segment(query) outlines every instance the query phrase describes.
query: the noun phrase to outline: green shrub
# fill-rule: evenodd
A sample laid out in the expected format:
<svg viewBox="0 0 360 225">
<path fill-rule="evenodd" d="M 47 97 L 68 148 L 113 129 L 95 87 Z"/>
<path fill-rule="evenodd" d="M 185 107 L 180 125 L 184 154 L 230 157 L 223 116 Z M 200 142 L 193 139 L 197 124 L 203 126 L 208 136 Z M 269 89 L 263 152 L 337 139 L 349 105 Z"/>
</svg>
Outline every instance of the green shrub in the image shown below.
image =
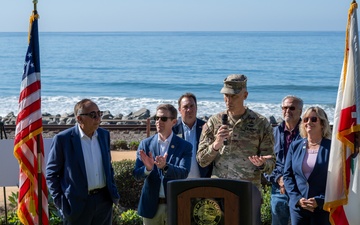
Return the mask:
<svg viewBox="0 0 360 225">
<path fill-rule="evenodd" d="M 129 144 L 130 151 L 131 150 L 137 150 L 138 147 L 140 143 L 139 141 L 131 141 Z"/>
<path fill-rule="evenodd" d="M 112 225 L 142 225 L 143 223 L 142 217 L 140 217 L 137 213 L 137 211 L 130 209 L 126 211 L 120 206 L 113 206 L 113 212 Z"/>
<path fill-rule="evenodd" d="M 9 206 L 11 210 L 12 208 L 15 212 L 17 210 L 18 204 L 18 199 L 19 193 L 18 191 L 16 192 L 11 192 L 11 195 L 8 196 Z"/>
<path fill-rule="evenodd" d="M 7 216 L 7 224 L 12 225 L 21 225 L 20 221 L 17 214 L 18 202 L 18 198 L 19 192 L 12 192 L 11 195 L 8 196 L 9 206 L 9 210 Z M 1 216 L 0 224 L 6 224 L 5 221 L 5 214 L 2 218 Z"/>
<path fill-rule="evenodd" d="M 7 224 L 10 225 L 21 225 L 21 224 L 16 211 L 10 211 L 9 213 L 8 211 L 7 219 L 7 223 L 6 223 L 5 218 L 5 216 L 1 216 L 0 221 L 0 225 Z"/>
<path fill-rule="evenodd" d="M 18 198 L 19 192 L 12 192 L 10 196 L 8 196 L 10 210 L 8 212 L 7 219 L 8 225 L 21 225 L 19 218 L 17 214 L 18 202 Z M 62 220 L 58 211 L 53 201 L 51 196 L 49 194 L 48 199 L 48 209 L 50 218 L 49 219 L 49 224 L 52 225 L 60 225 L 62 224 Z M 5 224 L 5 215 L 0 217 L 0 225 Z"/>
<path fill-rule="evenodd" d="M 49 193 L 48 200 L 48 204 L 49 220 L 49 224 L 52 225 L 59 225 L 63 224 L 62 217 L 59 211 L 56 207 L 54 202 L 53 199 Z"/>
<path fill-rule="evenodd" d="M 121 220 L 120 225 L 141 225 L 143 224 L 143 220 L 142 219 L 137 213 L 137 211 L 130 209 L 121 214 Z"/>
<path fill-rule="evenodd" d="M 112 225 L 119 225 L 121 222 L 121 217 L 122 209 L 118 206 L 120 205 L 117 205 L 113 204 L 112 211 L 113 209 L 112 220 Z"/>
<path fill-rule="evenodd" d="M 271 225 L 271 219 L 272 221 L 271 212 L 271 186 L 269 185 L 264 185 L 261 190 L 262 198 L 263 198 L 263 202 L 261 206 L 261 220 L 263 225 Z"/>
<path fill-rule="evenodd" d="M 112 163 L 114 170 L 114 177 L 117 188 L 120 195 L 120 205 L 127 208 L 132 209 L 136 209 L 138 204 L 143 184 L 143 180 L 142 182 L 136 181 L 132 174 L 133 169 L 136 161 L 127 159 L 116 162 Z"/>
<path fill-rule="evenodd" d="M 117 149 L 129 150 L 129 149 L 127 141 L 123 140 L 115 140 L 113 144 L 114 148 Z"/>
</svg>

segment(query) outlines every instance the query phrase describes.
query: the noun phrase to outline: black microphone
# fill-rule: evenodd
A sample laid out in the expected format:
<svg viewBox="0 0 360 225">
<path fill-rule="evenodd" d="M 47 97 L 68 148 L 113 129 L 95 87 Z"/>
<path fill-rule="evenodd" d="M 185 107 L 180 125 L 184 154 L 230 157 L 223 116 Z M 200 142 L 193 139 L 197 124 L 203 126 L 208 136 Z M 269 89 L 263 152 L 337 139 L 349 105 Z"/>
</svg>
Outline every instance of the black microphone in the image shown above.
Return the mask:
<svg viewBox="0 0 360 225">
<path fill-rule="evenodd" d="M 222 114 L 222 125 L 227 125 L 228 121 L 228 115 L 226 114 Z M 223 143 L 224 145 L 228 145 L 228 140 L 226 139 L 224 139 Z"/>
</svg>

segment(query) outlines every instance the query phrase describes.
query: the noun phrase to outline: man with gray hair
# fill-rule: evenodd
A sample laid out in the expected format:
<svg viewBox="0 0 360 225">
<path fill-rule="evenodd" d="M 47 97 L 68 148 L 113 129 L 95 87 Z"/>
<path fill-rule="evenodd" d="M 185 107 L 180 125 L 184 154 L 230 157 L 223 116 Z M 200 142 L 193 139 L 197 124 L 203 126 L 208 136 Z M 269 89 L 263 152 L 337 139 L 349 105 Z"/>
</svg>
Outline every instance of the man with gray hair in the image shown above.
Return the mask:
<svg viewBox="0 0 360 225">
<path fill-rule="evenodd" d="M 69 128 L 61 132 L 54 137 L 51 147 L 46 168 L 46 177 L 48 188 L 56 206 L 62 212 L 64 224 L 71 225 L 85 224 L 88 225 L 108 225 L 112 224 L 112 208 L 113 204 L 118 204 L 120 197 L 117 190 L 114 178 L 114 171 L 111 163 L 110 144 L 110 135 L 108 131 L 99 127 L 101 120 L 102 113 L 99 109 L 96 103 L 89 99 L 83 99 L 74 106 L 74 113 L 77 123 L 74 127 Z"/>
<path fill-rule="evenodd" d="M 288 202 L 289 198 L 285 190 L 283 179 L 283 171 L 287 153 L 290 143 L 296 140 L 301 139 L 299 132 L 299 125 L 301 121 L 301 117 L 303 106 L 303 100 L 300 98 L 292 95 L 288 95 L 283 98 L 281 106 L 283 121 L 276 127 L 273 130 L 275 141 L 274 151 L 276 156 L 276 166 L 271 174 L 264 174 L 265 178 L 272 184 L 271 201 L 272 223 L 274 225 L 287 225 L 289 221 L 290 217 Z"/>
<path fill-rule="evenodd" d="M 251 181 L 261 191 L 261 177 L 263 172 L 271 173 L 275 165 L 275 157 L 273 153 L 274 143 L 274 139 L 272 131 L 272 127 L 267 118 L 253 111 L 244 105 L 244 101 L 246 100 L 248 95 L 247 88 L 247 76 L 239 74 L 231 74 L 224 81 L 224 85 L 220 92 L 224 95 L 224 99 L 227 110 L 210 117 L 204 126 L 201 135 L 199 148 L 197 154 L 197 160 L 201 166 L 205 167 L 214 162 L 212 177 L 226 178 Z"/>
</svg>

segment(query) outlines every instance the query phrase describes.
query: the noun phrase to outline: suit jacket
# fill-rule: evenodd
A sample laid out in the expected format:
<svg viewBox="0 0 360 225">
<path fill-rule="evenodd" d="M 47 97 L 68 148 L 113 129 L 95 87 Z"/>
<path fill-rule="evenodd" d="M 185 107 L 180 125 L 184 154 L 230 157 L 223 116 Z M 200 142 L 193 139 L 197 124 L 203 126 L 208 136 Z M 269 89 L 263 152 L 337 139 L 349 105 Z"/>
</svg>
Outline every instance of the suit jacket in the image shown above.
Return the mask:
<svg viewBox="0 0 360 225">
<path fill-rule="evenodd" d="M 50 194 L 53 197 L 55 205 L 59 208 L 68 219 L 75 218 L 81 213 L 82 213 L 88 196 L 88 186 L 84 158 L 81 143 L 78 125 L 61 132 L 54 137 L 51 147 L 46 168 L 46 178 Z M 109 132 L 101 128 L 97 129 L 99 144 L 100 146 L 106 181 L 106 186 L 113 202 L 113 203 L 117 204 L 120 197 L 117 190 L 114 179 L 114 172 L 111 164 L 110 143 L 110 137 Z"/>
<path fill-rule="evenodd" d="M 276 164 L 274 169 L 271 174 L 264 174 L 265 178 L 270 182 L 272 183 L 272 186 L 278 189 L 280 188 L 278 183 L 277 182 L 277 181 L 283 174 L 285 162 L 285 146 L 286 142 L 285 137 L 285 121 L 283 121 L 277 126 L 273 128 L 274 140 L 275 140 L 274 151 L 276 158 Z M 301 121 L 300 119 L 296 127 L 295 134 L 292 140 L 292 142 L 297 140 L 302 139 L 299 132 L 299 125 Z"/>
<path fill-rule="evenodd" d="M 151 151 L 154 158 L 160 154 L 160 151 L 158 141 L 158 133 L 140 142 L 137 152 L 137 156 L 133 173 L 136 180 L 144 180 L 144 182 L 138 207 L 138 215 L 148 218 L 153 218 L 157 212 L 161 182 L 161 175 L 164 175 L 163 184 L 166 197 L 167 191 L 166 189 L 168 180 L 182 179 L 186 179 L 190 170 L 192 153 L 192 145 L 188 142 L 175 135 L 172 138 L 167 153 L 168 155 L 166 160 L 168 167 L 167 172 L 165 173 L 155 165 L 149 175 L 145 175 L 145 167 L 140 158 L 140 150 L 144 150 L 148 156 Z"/>
<path fill-rule="evenodd" d="M 306 138 L 298 140 L 291 143 L 286 160 L 284 171 L 284 182 L 286 190 L 290 197 L 289 206 L 292 210 L 298 211 L 301 207 L 297 205 L 298 201 L 303 197 L 307 199 L 314 197 L 319 207 L 314 210 L 322 209 L 324 202 L 328 167 L 330 151 L 331 140 L 323 138 L 323 139 L 320 145 L 315 165 L 311 174 L 307 180 L 302 170 L 302 166 L 303 162 L 306 152 L 306 146 L 307 140 Z"/>
<path fill-rule="evenodd" d="M 212 173 L 213 165 L 212 163 L 205 167 L 201 167 L 198 163 L 198 167 L 200 172 L 200 177 L 205 178 L 210 178 Z M 174 134 L 179 135 L 181 135 L 182 138 L 185 139 L 183 126 L 181 117 L 179 117 L 176 125 L 174 125 L 173 130 Z M 199 142 L 202 130 L 202 128 L 205 123 L 206 122 L 202 120 L 197 118 L 196 135 L 196 140 L 198 144 Z M 194 147 L 196 147 L 196 153 L 198 149 L 198 145 Z M 196 158 L 196 154 L 192 156 Z"/>
</svg>

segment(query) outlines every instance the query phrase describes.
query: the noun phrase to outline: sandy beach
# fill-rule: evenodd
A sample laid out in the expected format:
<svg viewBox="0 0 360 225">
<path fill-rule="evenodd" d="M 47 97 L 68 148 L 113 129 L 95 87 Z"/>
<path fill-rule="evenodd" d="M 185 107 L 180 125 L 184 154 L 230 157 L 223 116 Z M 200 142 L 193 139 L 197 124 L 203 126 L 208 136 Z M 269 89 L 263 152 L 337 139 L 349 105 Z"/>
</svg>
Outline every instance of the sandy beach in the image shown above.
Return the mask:
<svg viewBox="0 0 360 225">
<path fill-rule="evenodd" d="M 112 161 L 120 161 L 124 159 L 130 159 L 135 160 L 136 156 L 136 151 L 111 151 L 112 159 Z M 12 195 L 11 194 L 12 192 L 16 192 L 18 191 L 18 187 L 7 187 L 5 188 L 6 196 Z M 4 207 L 4 188 L 1 188 L 0 193 L 0 208 L 3 209 Z M 8 197 L 6 197 L 6 200 L 8 206 L 9 204 Z"/>
</svg>

